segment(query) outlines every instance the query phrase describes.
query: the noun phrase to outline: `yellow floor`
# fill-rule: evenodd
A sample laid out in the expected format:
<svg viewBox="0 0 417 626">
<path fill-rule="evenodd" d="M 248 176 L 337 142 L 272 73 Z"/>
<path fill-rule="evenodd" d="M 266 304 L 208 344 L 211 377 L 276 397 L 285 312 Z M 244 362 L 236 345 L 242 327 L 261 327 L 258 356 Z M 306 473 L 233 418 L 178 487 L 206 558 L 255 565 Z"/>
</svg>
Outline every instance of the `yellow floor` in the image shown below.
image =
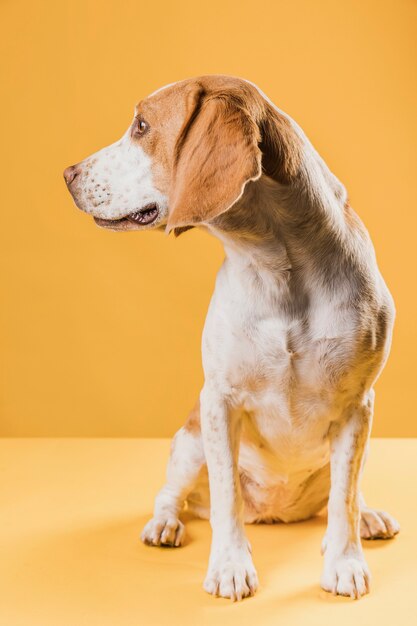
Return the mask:
<svg viewBox="0 0 417 626">
<path fill-rule="evenodd" d="M 260 589 L 255 597 L 236 604 L 207 595 L 201 588 L 208 558 L 210 531 L 208 522 L 199 520 L 188 520 L 186 545 L 178 550 L 146 547 L 138 541 L 139 531 L 150 515 L 155 492 L 162 483 L 169 446 L 168 440 L 84 439 L 2 439 L 0 443 L 0 529 L 0 626 L 122 626 L 207 625 L 226 626 L 293 625 L 381 626 L 385 624 L 404 626 L 416 623 L 417 560 L 416 533 L 416 494 L 417 440 L 373 440 L 363 485 L 369 504 L 388 510 L 398 518 L 402 527 L 400 535 L 392 541 L 365 543 L 365 553 L 373 575 L 371 594 L 359 601 L 334 597 L 320 590 L 318 583 L 321 565 L 320 543 L 325 527 L 324 516 L 300 524 L 247 527 L 260 580 Z"/>
</svg>

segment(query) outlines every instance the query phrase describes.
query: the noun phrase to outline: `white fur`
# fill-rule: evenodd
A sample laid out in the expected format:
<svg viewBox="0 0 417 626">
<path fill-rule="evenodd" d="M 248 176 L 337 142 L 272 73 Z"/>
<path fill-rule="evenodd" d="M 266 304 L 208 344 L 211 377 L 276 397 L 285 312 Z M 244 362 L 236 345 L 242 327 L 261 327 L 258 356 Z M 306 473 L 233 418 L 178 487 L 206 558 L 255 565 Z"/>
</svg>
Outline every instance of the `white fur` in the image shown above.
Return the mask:
<svg viewBox="0 0 417 626">
<path fill-rule="evenodd" d="M 151 203 L 157 203 L 160 209 L 160 218 L 166 217 L 168 205 L 166 196 L 156 189 L 153 180 L 151 165 L 151 160 L 141 147 L 132 141 L 129 129 L 120 140 L 92 155 L 83 161 L 80 173 L 76 180 L 76 187 L 72 191 L 77 204 L 81 209 L 97 218 L 115 220 L 122 218 L 138 210 Z"/>
</svg>

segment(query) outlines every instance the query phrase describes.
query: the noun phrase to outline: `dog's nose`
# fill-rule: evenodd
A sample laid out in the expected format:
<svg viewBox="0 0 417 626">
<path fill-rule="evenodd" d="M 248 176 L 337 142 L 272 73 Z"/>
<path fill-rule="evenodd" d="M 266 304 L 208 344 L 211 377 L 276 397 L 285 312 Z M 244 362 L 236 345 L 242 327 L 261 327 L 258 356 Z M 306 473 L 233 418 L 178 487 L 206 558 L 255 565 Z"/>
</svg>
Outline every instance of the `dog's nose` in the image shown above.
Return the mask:
<svg viewBox="0 0 417 626">
<path fill-rule="evenodd" d="M 80 172 L 80 171 L 77 166 L 73 165 L 74 166 L 70 166 L 65 169 L 63 174 L 65 181 L 68 187 L 72 182 L 73 182 L 76 177 Z"/>
</svg>

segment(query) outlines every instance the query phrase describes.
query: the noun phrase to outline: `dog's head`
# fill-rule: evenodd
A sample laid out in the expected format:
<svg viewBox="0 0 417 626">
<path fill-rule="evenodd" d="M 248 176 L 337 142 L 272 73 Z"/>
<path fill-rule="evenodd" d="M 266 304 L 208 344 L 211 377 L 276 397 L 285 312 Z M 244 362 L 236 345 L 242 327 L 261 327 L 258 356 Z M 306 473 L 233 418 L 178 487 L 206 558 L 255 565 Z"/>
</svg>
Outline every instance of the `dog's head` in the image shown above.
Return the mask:
<svg viewBox="0 0 417 626">
<path fill-rule="evenodd" d="M 156 92 L 137 105 L 133 122 L 121 140 L 101 150 L 76 165 L 65 169 L 64 176 L 68 187 L 78 207 L 93 216 L 97 225 L 114 230 L 138 230 L 167 227 L 179 232 L 194 225 L 207 223 L 234 205 L 242 195 L 248 182 L 257 180 L 263 173 L 286 185 L 296 176 L 300 165 L 300 141 L 289 119 L 276 109 L 255 86 L 244 80 L 223 76 L 206 76 L 170 85 Z"/>
</svg>

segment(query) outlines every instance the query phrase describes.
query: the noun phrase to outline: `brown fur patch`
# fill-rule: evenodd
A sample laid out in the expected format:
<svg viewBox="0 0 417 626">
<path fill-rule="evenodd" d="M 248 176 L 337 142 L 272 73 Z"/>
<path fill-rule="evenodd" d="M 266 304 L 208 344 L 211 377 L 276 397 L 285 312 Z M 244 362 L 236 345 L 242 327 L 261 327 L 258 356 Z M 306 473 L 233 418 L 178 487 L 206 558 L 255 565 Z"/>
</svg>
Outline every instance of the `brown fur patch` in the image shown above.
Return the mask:
<svg viewBox="0 0 417 626">
<path fill-rule="evenodd" d="M 137 118 L 146 120 L 151 130 L 137 140 L 151 158 L 155 185 L 161 192 L 169 196 L 170 208 L 169 225 L 175 228 L 176 236 L 194 224 L 210 220 L 232 206 L 239 197 L 246 182 L 260 176 L 262 171 L 283 184 L 289 184 L 300 168 L 302 150 L 301 141 L 292 127 L 290 121 L 270 104 L 255 87 L 240 78 L 217 75 L 187 80 L 161 90 L 137 104 Z"/>
<path fill-rule="evenodd" d="M 184 232 L 185 232 L 195 227 L 191 226 L 184 226 L 182 227 L 178 227 L 174 228 L 174 233 L 175 237 L 177 237 Z"/>
<path fill-rule="evenodd" d="M 268 103 L 266 103 L 265 112 L 260 126 L 261 130 L 262 140 L 260 144 L 260 148 L 263 154 L 263 170 L 267 175 L 281 183 L 286 184 L 290 184 L 299 171 L 302 157 L 302 147 L 299 139 L 296 135 L 289 120 Z"/>
<path fill-rule="evenodd" d="M 201 429 L 200 414 L 200 403 L 199 398 L 194 407 L 190 412 L 185 423 L 184 428 L 185 430 L 194 435 L 200 433 Z"/>
<path fill-rule="evenodd" d="M 247 181 L 259 177 L 261 173 L 261 156 L 258 147 L 258 130 L 256 124 L 245 114 L 229 102 L 220 98 L 210 98 L 205 100 L 194 120 L 188 124 L 179 140 L 174 178 L 170 196 L 170 209 L 169 226 L 181 226 L 208 221 L 228 209 L 240 196 Z"/>
</svg>

